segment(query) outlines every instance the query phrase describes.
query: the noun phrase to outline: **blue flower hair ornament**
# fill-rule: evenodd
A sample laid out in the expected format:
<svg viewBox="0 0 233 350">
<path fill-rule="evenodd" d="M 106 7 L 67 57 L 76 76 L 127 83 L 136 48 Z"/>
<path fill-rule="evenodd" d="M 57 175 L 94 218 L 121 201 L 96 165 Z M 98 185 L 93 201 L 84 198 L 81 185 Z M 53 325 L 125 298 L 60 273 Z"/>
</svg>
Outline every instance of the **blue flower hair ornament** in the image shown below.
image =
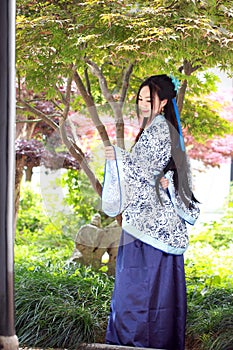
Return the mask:
<svg viewBox="0 0 233 350">
<path fill-rule="evenodd" d="M 174 86 L 174 89 L 177 93 L 179 89 L 181 84 L 180 85 L 180 81 L 172 75 L 170 75 L 170 77 Z"/>
</svg>

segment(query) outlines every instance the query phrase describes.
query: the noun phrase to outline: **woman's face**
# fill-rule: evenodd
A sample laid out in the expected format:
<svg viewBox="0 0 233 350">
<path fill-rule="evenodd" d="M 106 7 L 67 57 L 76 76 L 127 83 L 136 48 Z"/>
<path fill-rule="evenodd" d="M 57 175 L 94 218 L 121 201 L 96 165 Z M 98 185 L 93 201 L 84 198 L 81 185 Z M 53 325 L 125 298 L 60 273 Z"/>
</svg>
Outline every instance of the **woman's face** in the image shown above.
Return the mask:
<svg viewBox="0 0 233 350">
<path fill-rule="evenodd" d="M 153 102 L 153 112 L 151 115 L 151 102 L 150 91 L 149 86 L 144 86 L 140 91 L 139 95 L 138 104 L 140 116 L 143 118 L 149 118 L 154 116 L 161 112 L 162 109 L 167 102 L 167 100 L 160 101 L 160 100 L 157 94 L 155 94 Z"/>
</svg>

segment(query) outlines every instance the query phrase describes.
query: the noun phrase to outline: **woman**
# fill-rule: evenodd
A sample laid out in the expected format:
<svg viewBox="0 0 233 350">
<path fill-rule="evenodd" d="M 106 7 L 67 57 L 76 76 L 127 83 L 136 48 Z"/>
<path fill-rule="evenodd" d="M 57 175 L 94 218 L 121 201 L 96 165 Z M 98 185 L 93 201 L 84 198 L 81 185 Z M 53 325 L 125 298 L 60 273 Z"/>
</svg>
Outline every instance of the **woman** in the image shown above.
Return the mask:
<svg viewBox="0 0 233 350">
<path fill-rule="evenodd" d="M 142 121 L 142 126 L 135 144 L 130 153 L 117 147 L 110 146 L 105 148 L 106 163 L 102 202 L 103 209 L 108 215 L 114 216 L 122 212 L 122 234 L 117 257 L 115 285 L 111 305 L 111 311 L 106 336 L 106 343 L 171 350 L 184 350 L 185 344 L 186 300 L 186 291 L 183 255 L 188 245 L 188 237 L 186 225 L 186 221 L 193 224 L 200 213 L 191 189 L 190 173 L 186 156 L 176 101 L 176 87 L 173 80 L 166 75 L 157 75 L 146 79 L 139 88 L 136 103 L 138 116 Z"/>
</svg>

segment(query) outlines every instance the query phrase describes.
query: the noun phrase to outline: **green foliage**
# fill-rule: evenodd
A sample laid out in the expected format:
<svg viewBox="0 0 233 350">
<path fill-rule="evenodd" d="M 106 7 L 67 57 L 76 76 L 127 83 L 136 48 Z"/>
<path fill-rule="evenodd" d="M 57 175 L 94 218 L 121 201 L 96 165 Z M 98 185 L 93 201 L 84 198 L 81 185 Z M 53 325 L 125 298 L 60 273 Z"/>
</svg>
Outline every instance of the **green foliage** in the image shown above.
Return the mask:
<svg viewBox="0 0 233 350">
<path fill-rule="evenodd" d="M 194 137 L 196 141 L 205 143 L 206 139 L 210 139 L 216 136 L 224 136 L 233 132 L 233 128 L 231 124 L 226 119 L 220 118 L 216 110 L 220 106 L 213 106 L 213 103 L 204 96 L 200 99 L 193 100 L 188 96 L 185 104 L 185 108 L 183 112 L 184 119 L 183 117 L 184 126 L 188 127 L 189 131 L 191 132 Z"/>
<path fill-rule="evenodd" d="M 74 171 L 69 169 L 65 175 L 64 174 L 63 181 L 63 185 L 68 185 L 68 191 L 69 195 L 66 196 L 66 200 L 69 205 L 71 205 L 77 217 L 81 224 L 88 223 L 96 211 L 95 209 L 98 205 L 99 197 L 92 188 L 86 176 L 81 172 Z"/>
<path fill-rule="evenodd" d="M 76 219 L 80 226 L 89 223 L 92 217 L 96 213 L 100 213 L 102 221 L 102 225 L 104 226 L 112 221 L 112 219 L 106 216 L 101 209 L 101 205 L 99 197 L 91 186 L 87 178 L 83 172 L 79 171 L 68 170 L 63 179 L 63 185 L 68 187 L 68 193 L 66 196 L 66 201 L 73 209 L 75 213 Z M 100 177 L 104 176 L 101 172 Z"/>
<path fill-rule="evenodd" d="M 232 272 L 233 268 L 232 261 L 233 233 L 233 218 L 232 214 L 233 192 L 233 186 L 231 186 L 231 193 L 229 199 L 228 208 L 225 216 L 218 222 L 206 225 L 197 234 L 193 233 L 191 237 L 190 247 L 187 253 L 185 262 L 186 266 L 186 272 L 188 304 L 187 334 L 190 348 L 202 350 L 227 350 L 232 348 L 233 344 L 233 320 L 232 289 L 233 285 L 232 280 Z"/>
<path fill-rule="evenodd" d="M 135 86 L 139 86 L 142 77 L 165 72 L 177 75 L 181 81 L 188 80 L 188 87 L 200 96 L 200 84 L 191 83 L 196 70 L 202 71 L 215 66 L 231 71 L 233 66 L 232 52 L 233 48 L 232 7 L 230 1 L 189 1 L 181 0 L 173 2 L 167 1 L 139 1 L 135 3 L 127 0 L 117 1 L 113 0 L 93 1 L 88 0 L 78 1 L 47 1 L 39 2 L 28 0 L 17 0 L 17 72 L 22 78 L 26 77 L 27 90 L 32 88 L 34 92 L 45 93 L 47 99 L 62 99 L 56 88 L 64 83 L 63 78 L 71 75 L 71 65 L 75 64 L 80 75 L 83 79 L 84 85 L 88 85 L 83 73 L 87 69 L 91 92 L 95 103 L 102 104 L 104 101 L 97 78 L 92 75 L 85 63 L 85 58 L 90 59 L 99 66 L 106 79 L 110 93 L 118 93 L 122 85 L 122 79 L 125 68 L 132 62 L 134 67 L 129 88 L 129 100 L 135 92 Z M 214 134 L 223 135 L 227 128 L 226 122 L 217 118 L 217 114 L 209 104 L 202 104 L 201 97 L 196 102 L 197 108 L 187 101 L 186 108 L 182 116 L 191 133 L 202 140 Z M 189 62 L 193 70 L 189 72 L 181 71 L 184 61 Z M 80 108 L 80 101 L 75 101 L 73 107 Z M 213 88 L 213 82 L 209 76 L 208 83 Z M 194 112 L 198 112 L 199 118 L 194 118 Z M 217 128 L 211 127 L 217 123 Z"/>
<path fill-rule="evenodd" d="M 208 72 L 201 76 L 197 76 L 193 75 L 187 78 L 188 82 L 188 90 L 186 95 L 182 112 L 182 120 L 183 126 L 188 128 L 189 131 L 194 137 L 196 141 L 205 143 L 206 139 L 210 139 L 214 136 L 224 136 L 233 133 L 233 127 L 231 122 L 219 117 L 219 115 L 223 107 L 222 102 L 215 101 L 207 96 L 216 91 L 217 87 L 217 82 L 219 82 L 219 78 L 214 74 Z"/>
<path fill-rule="evenodd" d="M 111 294 L 113 286 L 113 279 L 102 273 L 96 273 L 92 269 L 76 265 L 64 266 L 60 264 L 52 265 L 48 262 L 47 265 L 38 264 L 36 267 L 25 263 L 16 264 L 15 275 L 16 332 L 20 342 L 21 346 L 51 348 L 61 348 L 76 349 L 80 343 L 85 342 L 103 341 L 103 336 L 106 325 L 109 306 L 109 297 Z"/>
<path fill-rule="evenodd" d="M 20 227 L 28 227 L 25 231 L 17 231 L 15 250 L 15 284 L 16 330 L 21 346 L 49 348 L 62 348 L 73 349 L 83 342 L 103 342 L 106 329 L 114 278 L 94 269 L 69 262 L 74 246 L 73 240 L 70 235 L 65 235 L 49 222 L 43 222 L 43 230 L 38 229 L 38 234 L 33 225 L 26 224 L 22 226 L 22 221 Z M 233 233 L 232 216 L 233 204 L 232 189 L 227 211 L 225 216 L 218 222 L 206 225 L 197 233 L 192 233 L 190 247 L 185 255 L 188 305 L 187 332 L 187 348 L 201 350 L 228 350 L 232 348 L 233 342 L 232 269 L 232 245 Z M 27 188 L 22 195 L 20 213 L 24 212 L 24 220 L 31 222 L 31 206 L 37 206 L 38 214 L 42 211 L 42 202 L 36 194 Z"/>
<path fill-rule="evenodd" d="M 192 294 L 188 294 L 188 305 L 187 330 L 187 337 L 190 348 L 206 350 L 224 350 L 231 349 L 233 342 L 233 317 L 232 294 L 232 289 L 213 288 L 204 294 L 198 292 L 194 295 Z"/>
<path fill-rule="evenodd" d="M 190 246 L 186 254 L 186 264 L 187 284 L 190 285 L 189 290 L 195 292 L 197 289 L 201 294 L 213 287 L 216 288 L 233 288 L 232 275 L 232 258 L 233 236 L 233 218 L 232 214 L 233 186 L 231 186 L 231 194 L 229 201 L 228 208 L 226 213 L 220 222 L 215 222 L 203 226 L 203 227 L 198 233 L 192 232 L 190 239 Z"/>
<path fill-rule="evenodd" d="M 201 244 L 211 245 L 214 249 L 226 249 L 226 248 L 230 249 L 233 244 L 233 220 L 232 213 L 225 215 L 224 217 L 224 221 L 222 222 L 213 222 L 210 227 L 210 225 L 205 225 L 203 229 L 203 232 L 202 230 L 192 238 L 192 243 L 190 244 L 194 244 L 198 242 Z"/>
<path fill-rule="evenodd" d="M 25 184 L 21 193 L 19 216 L 19 224 L 16 236 L 15 247 L 15 288 L 16 330 L 21 346 L 51 348 L 63 348 L 76 349 L 77 345 L 83 342 L 103 341 L 109 309 L 110 298 L 113 286 L 113 279 L 100 271 L 96 272 L 90 267 L 85 267 L 69 262 L 74 248 L 74 232 L 64 234 L 59 225 L 54 225 L 43 213 L 41 196 L 34 191 L 29 184 Z M 37 228 L 30 223 L 37 214 L 39 219 Z"/>
<path fill-rule="evenodd" d="M 71 256 L 74 245 L 74 236 L 76 232 L 68 229 L 70 224 L 73 228 L 75 227 L 70 219 L 64 215 L 56 222 L 49 217 L 45 212 L 43 207 L 43 203 L 40 193 L 33 189 L 31 183 L 27 182 L 21 188 L 20 206 L 18 213 L 18 217 L 16 231 L 16 235 L 15 256 L 17 261 L 25 262 L 25 255 L 30 262 L 36 261 L 36 265 L 40 261 L 58 259 L 58 255 L 62 260 L 67 259 Z M 66 230 L 62 229 L 65 224 Z"/>
<path fill-rule="evenodd" d="M 41 233 L 49 222 L 48 218 L 45 213 L 42 207 L 42 202 L 40 194 L 32 190 L 32 186 L 30 182 L 26 182 L 25 184 L 21 186 L 21 194 L 17 222 L 17 236 L 20 234 L 24 234 L 29 233 L 36 232 L 36 234 Z"/>
</svg>

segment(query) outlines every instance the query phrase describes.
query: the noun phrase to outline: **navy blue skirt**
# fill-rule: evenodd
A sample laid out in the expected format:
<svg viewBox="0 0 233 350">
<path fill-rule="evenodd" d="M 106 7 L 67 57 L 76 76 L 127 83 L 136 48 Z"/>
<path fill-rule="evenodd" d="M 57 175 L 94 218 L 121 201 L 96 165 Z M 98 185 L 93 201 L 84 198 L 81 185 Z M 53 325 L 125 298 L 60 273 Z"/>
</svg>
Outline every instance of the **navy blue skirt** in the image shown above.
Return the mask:
<svg viewBox="0 0 233 350">
<path fill-rule="evenodd" d="M 117 257 L 115 285 L 111 303 L 110 315 L 106 335 L 106 343 L 111 344 L 153 348 L 172 350 L 184 350 L 185 346 L 185 335 L 186 313 L 187 306 L 186 297 L 186 290 L 183 255 L 175 255 L 167 254 L 149 245 L 142 242 L 123 231 Z"/>
</svg>

